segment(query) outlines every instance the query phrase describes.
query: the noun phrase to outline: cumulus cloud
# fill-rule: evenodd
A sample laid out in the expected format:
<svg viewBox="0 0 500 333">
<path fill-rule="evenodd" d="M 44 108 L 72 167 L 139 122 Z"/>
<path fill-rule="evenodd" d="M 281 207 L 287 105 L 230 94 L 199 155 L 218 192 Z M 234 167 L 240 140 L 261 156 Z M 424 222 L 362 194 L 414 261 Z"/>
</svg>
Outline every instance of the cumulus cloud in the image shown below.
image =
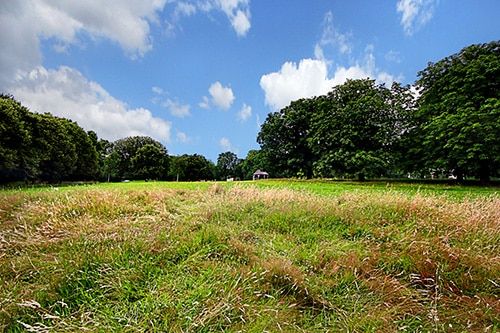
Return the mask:
<svg viewBox="0 0 500 333">
<path fill-rule="evenodd" d="M 210 86 L 208 90 L 211 97 L 210 98 L 203 96 L 202 100 L 199 104 L 200 108 L 209 109 L 211 105 L 213 105 L 223 110 L 228 110 L 231 106 L 235 99 L 234 93 L 230 87 L 226 87 L 222 85 L 218 80 Z"/>
<path fill-rule="evenodd" d="M 247 120 L 251 117 L 252 113 L 252 107 L 246 104 L 243 104 L 242 108 L 241 109 L 238 113 L 238 119 L 243 122 Z"/>
<path fill-rule="evenodd" d="M 336 85 L 342 84 L 348 79 L 355 79 L 370 78 L 374 79 L 379 83 L 391 84 L 395 78 L 389 73 L 379 70 L 375 64 L 375 58 L 373 54 L 373 46 L 369 45 L 365 50 L 365 58 L 350 67 L 338 66 L 330 77 L 328 70 L 328 64 L 327 60 L 313 59 L 302 59 L 298 64 L 294 62 L 288 62 L 284 63 L 279 71 L 263 75 L 260 81 L 260 85 L 265 94 L 265 103 L 274 110 L 278 110 L 288 105 L 291 101 L 325 94 L 331 90 Z"/>
<path fill-rule="evenodd" d="M 210 109 L 210 101 L 208 97 L 203 95 L 201 103 L 200 101 L 198 105 L 198 106 L 203 109 Z"/>
<path fill-rule="evenodd" d="M 177 3 L 174 11 L 174 15 L 178 17 L 183 16 L 190 16 L 194 15 L 197 11 L 197 10 L 196 6 L 191 3 L 181 1 Z"/>
<path fill-rule="evenodd" d="M 153 116 L 151 112 L 144 108 L 129 108 L 127 104 L 113 97 L 97 83 L 87 79 L 77 70 L 63 66 L 55 70 L 48 70 L 40 66 L 35 69 L 23 75 L 18 76 L 10 91 L 14 96 L 33 111 L 42 113 L 49 112 L 57 116 L 72 119 L 85 129 L 95 131 L 100 137 L 110 140 L 114 140 L 128 136 L 141 135 L 149 136 L 163 142 L 170 142 L 171 123 L 162 119 Z"/>
<path fill-rule="evenodd" d="M 187 117 L 191 114 L 190 111 L 191 106 L 188 104 L 183 104 L 176 100 L 172 99 L 168 97 L 168 92 L 164 91 L 161 87 L 153 86 L 151 90 L 155 95 L 152 100 L 152 102 L 161 106 L 169 110 L 169 111 L 173 116 L 181 118 Z"/>
<path fill-rule="evenodd" d="M 303 59 L 298 64 L 294 62 L 288 62 L 284 63 L 279 71 L 263 75 L 260 80 L 260 85 L 265 93 L 265 101 L 272 109 L 277 110 L 287 105 L 294 100 L 324 94 L 330 90 L 333 85 L 333 81 L 328 78 L 328 71 L 326 62 L 320 60 L 310 59 Z"/>
<path fill-rule="evenodd" d="M 164 90 L 162 88 L 155 86 L 153 86 L 151 90 L 152 90 L 152 92 L 158 95 L 160 95 L 164 94 Z"/>
<path fill-rule="evenodd" d="M 118 44 L 132 57 L 142 56 L 152 48 L 150 33 L 150 26 L 157 21 L 157 13 L 165 7 L 166 0 L 149 0 L 119 1 L 106 2 L 105 7 L 101 0 L 73 1 L 33 0 L 21 0 L 17 1 L 0 1 L 0 40 L 4 47 L 0 48 L 0 89 L 4 89 L 16 75 L 23 75 L 42 64 L 42 55 L 40 49 L 40 39 L 51 39 L 54 49 L 59 52 L 66 52 L 69 45 L 82 43 L 79 39 L 83 33 L 93 39 L 105 38 Z"/>
<path fill-rule="evenodd" d="M 421 28 L 431 20 L 433 16 L 437 0 L 399 0 L 396 5 L 397 12 L 401 14 L 401 20 L 400 22 L 406 34 L 410 36 L 415 32 Z"/>
</svg>

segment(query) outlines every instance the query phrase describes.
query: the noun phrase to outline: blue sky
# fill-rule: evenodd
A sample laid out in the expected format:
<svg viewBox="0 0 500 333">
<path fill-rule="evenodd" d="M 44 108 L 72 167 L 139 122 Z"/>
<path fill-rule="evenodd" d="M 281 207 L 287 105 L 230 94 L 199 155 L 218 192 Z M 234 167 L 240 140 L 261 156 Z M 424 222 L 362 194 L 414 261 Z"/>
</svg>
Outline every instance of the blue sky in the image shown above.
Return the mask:
<svg viewBox="0 0 500 333">
<path fill-rule="evenodd" d="M 85 130 L 94 130 L 101 137 L 111 140 L 132 135 L 148 135 L 162 142 L 171 154 L 200 153 L 215 161 L 219 153 L 230 150 L 244 158 L 249 149 L 257 149 L 256 136 L 268 113 L 286 106 L 291 100 L 323 94 L 347 79 L 369 77 L 386 84 L 396 81 L 411 85 L 426 64 L 457 52 L 465 46 L 500 39 L 500 0 L 396 0 L 392 1 L 296 0 L 163 0 L 105 1 L 9 0 L 0 2 L 0 91 L 10 93 L 34 111 L 51 113 L 76 120 Z"/>
</svg>

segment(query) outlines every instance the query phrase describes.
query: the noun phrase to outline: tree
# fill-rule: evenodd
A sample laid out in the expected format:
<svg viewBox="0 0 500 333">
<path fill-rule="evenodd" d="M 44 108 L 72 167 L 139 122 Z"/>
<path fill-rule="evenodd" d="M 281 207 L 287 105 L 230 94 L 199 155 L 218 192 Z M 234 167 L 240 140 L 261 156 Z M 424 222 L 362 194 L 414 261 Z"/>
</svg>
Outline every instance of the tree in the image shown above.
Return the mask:
<svg viewBox="0 0 500 333">
<path fill-rule="evenodd" d="M 93 131 L 88 131 L 87 133 L 90 140 L 96 151 L 97 155 L 97 164 L 98 170 L 96 178 L 100 179 L 106 179 L 107 181 L 108 175 L 106 164 L 106 159 L 111 153 L 112 148 L 113 144 L 107 140 L 98 138 L 97 134 Z"/>
<path fill-rule="evenodd" d="M 32 130 L 33 140 L 33 146 L 38 163 L 38 170 L 39 174 L 33 176 L 42 180 L 53 182 L 58 182 L 68 178 L 72 175 L 76 168 L 77 160 L 77 151 L 71 137 L 68 132 L 67 120 L 55 117 L 47 113 L 48 114 L 29 114 L 29 118 Z"/>
<path fill-rule="evenodd" d="M 236 176 L 240 177 L 242 175 L 236 175 L 238 166 L 241 162 L 241 158 L 240 160 L 235 153 L 228 151 L 229 152 L 220 153 L 217 160 L 216 170 L 217 170 L 217 179 L 225 179 L 231 176 L 235 177 Z"/>
<path fill-rule="evenodd" d="M 350 177 L 357 176 L 361 181 L 367 177 L 379 177 L 388 174 L 394 167 L 394 146 L 402 132 L 402 111 L 408 102 L 409 88 L 404 88 L 396 84 L 391 91 L 382 85 L 376 85 L 374 80 L 365 79 L 363 80 L 348 80 L 345 84 L 337 86 L 325 97 L 318 100 L 311 124 L 311 134 L 308 140 L 311 150 L 319 157 L 314 163 L 314 171 L 317 176 L 326 177 Z"/>
<path fill-rule="evenodd" d="M 74 170 L 70 176 L 71 179 L 78 180 L 89 180 L 94 179 L 98 176 L 99 166 L 98 153 L 90 135 L 82 129 L 77 123 L 69 120 L 63 122 L 66 127 L 66 129 L 72 143 L 75 147 L 77 156 Z"/>
<path fill-rule="evenodd" d="M 261 147 L 262 154 L 269 162 L 270 170 L 275 176 L 282 177 L 312 177 L 312 165 L 315 157 L 309 145 L 308 140 L 310 134 L 311 118 L 320 99 L 301 99 L 292 103 L 278 112 L 269 114 L 262 126 L 257 138 L 257 141 Z"/>
<path fill-rule="evenodd" d="M 113 153 L 113 159 L 115 163 L 114 167 L 116 176 L 120 178 L 137 178 L 137 170 L 134 170 L 134 166 L 132 160 L 141 148 L 147 145 L 152 145 L 156 147 L 160 150 L 166 150 L 166 148 L 159 142 L 147 136 L 134 136 L 114 141 L 111 153 Z"/>
<path fill-rule="evenodd" d="M 25 122 L 29 113 L 28 109 L 24 107 L 11 96 L 0 95 L 0 180 L 5 181 L 10 180 L 23 179 L 27 177 L 25 167 L 29 164 L 30 157 L 31 135 L 29 125 Z"/>
<path fill-rule="evenodd" d="M 247 155 L 245 159 L 239 164 L 239 168 L 243 179 L 253 179 L 253 173 L 258 170 L 266 171 L 270 170 L 269 163 L 265 157 L 261 150 L 250 150 Z"/>
<path fill-rule="evenodd" d="M 211 161 L 207 160 L 204 156 L 196 154 L 192 155 L 185 154 L 180 156 L 173 156 L 171 160 L 170 169 L 170 173 L 172 178 L 177 180 L 186 181 L 211 180 L 215 178 L 215 165 Z"/>
<path fill-rule="evenodd" d="M 134 177 L 141 179 L 162 179 L 166 178 L 168 171 L 168 155 L 166 149 L 152 144 L 147 144 L 138 149 L 131 161 L 134 172 Z"/>
<path fill-rule="evenodd" d="M 413 148 L 414 154 L 424 161 L 423 166 L 431 170 L 441 170 L 454 173 L 460 180 L 465 176 L 475 176 L 484 182 L 489 180 L 490 176 L 499 174 L 500 162 L 500 42 L 496 41 L 486 44 L 472 45 L 463 49 L 458 53 L 445 58 L 435 63 L 429 63 L 426 69 L 418 73 L 417 85 L 420 90 L 419 107 L 415 117 L 416 126 L 410 134 L 418 139 Z"/>
<path fill-rule="evenodd" d="M 76 123 L 70 120 L 56 117 L 50 114 L 38 114 L 30 112 L 12 97 L 1 95 L 0 100 L 0 173 L 2 180 L 14 180 L 18 179 L 51 181 L 95 179 L 98 168 L 97 154 L 91 137 Z"/>
</svg>

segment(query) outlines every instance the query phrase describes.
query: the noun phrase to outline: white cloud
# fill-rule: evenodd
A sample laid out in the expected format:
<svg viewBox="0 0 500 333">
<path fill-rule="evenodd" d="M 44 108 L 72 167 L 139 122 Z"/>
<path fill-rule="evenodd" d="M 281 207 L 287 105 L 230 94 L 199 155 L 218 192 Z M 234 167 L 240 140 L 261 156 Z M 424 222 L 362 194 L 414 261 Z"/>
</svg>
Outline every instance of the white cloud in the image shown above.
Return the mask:
<svg viewBox="0 0 500 333">
<path fill-rule="evenodd" d="M 238 113 L 238 119 L 244 122 L 250 118 L 252 114 L 252 107 L 244 103 L 241 109 Z"/>
<path fill-rule="evenodd" d="M 334 72 L 333 76 L 329 76 L 327 60 L 312 59 L 302 59 L 299 63 L 289 62 L 284 63 L 279 71 L 261 76 L 260 85 L 264 91 L 266 104 L 274 110 L 278 110 L 286 106 L 292 101 L 302 98 L 307 98 L 320 95 L 324 95 L 337 85 L 342 84 L 348 79 L 361 79 L 370 77 L 380 83 L 390 84 L 394 81 L 394 77 L 389 73 L 379 70 L 375 64 L 375 58 L 373 54 L 373 46 L 369 45 L 365 50 L 365 58 L 350 67 L 337 66 Z"/>
<path fill-rule="evenodd" d="M 201 108 L 206 109 L 210 109 L 210 102 L 207 96 L 204 96 L 203 95 L 201 103 L 200 101 L 198 105 Z"/>
<path fill-rule="evenodd" d="M 216 0 L 215 2 L 216 6 L 222 10 L 226 14 L 238 36 L 242 37 L 246 35 L 249 30 L 251 26 L 250 20 L 251 16 L 249 8 L 249 0 Z"/>
<path fill-rule="evenodd" d="M 190 111 L 191 106 L 188 104 L 181 104 L 179 101 L 166 97 L 170 94 L 160 87 L 152 86 L 152 91 L 155 95 L 152 100 L 153 103 L 161 106 L 169 110 L 169 111 L 173 116 L 181 118 L 187 117 L 191 114 Z"/>
<path fill-rule="evenodd" d="M 219 141 L 219 145 L 222 150 L 225 151 L 231 151 L 237 153 L 237 149 L 235 149 L 229 139 L 225 137 L 222 137 Z"/>
<path fill-rule="evenodd" d="M 164 90 L 162 88 L 155 86 L 152 87 L 152 92 L 158 95 L 160 95 L 164 94 Z"/>
<path fill-rule="evenodd" d="M 162 105 L 162 106 L 168 109 L 173 116 L 177 117 L 182 118 L 186 117 L 190 115 L 190 105 L 188 104 L 182 104 L 169 98 L 168 98 L 160 104 Z"/>
<path fill-rule="evenodd" d="M 438 0 L 398 0 L 396 7 L 398 13 L 401 13 L 401 20 L 400 22 L 406 34 L 410 36 L 421 28 L 431 20 L 434 13 L 435 7 Z"/>
<path fill-rule="evenodd" d="M 333 47 L 337 49 L 341 54 L 350 54 L 352 51 L 352 45 L 351 41 L 352 35 L 351 33 L 342 33 L 337 30 L 334 26 L 333 21 L 333 15 L 331 11 L 329 11 L 324 15 L 323 25 L 323 29 L 321 39 L 316 43 L 315 47 L 314 52 L 316 59 L 322 60 L 326 60 L 324 54 L 324 47 Z"/>
<path fill-rule="evenodd" d="M 184 17 L 188 17 L 193 15 L 200 11 L 207 13 L 215 10 L 224 12 L 234 30 L 239 37 L 245 37 L 251 27 L 251 15 L 249 5 L 249 0 L 202 0 L 195 2 L 178 1 L 172 0 L 172 2 L 176 2 L 176 6 L 170 18 L 166 23 L 168 33 L 173 34 L 178 27 L 179 21 Z"/>
<path fill-rule="evenodd" d="M 40 66 L 24 75 L 18 76 L 10 91 L 14 96 L 33 111 L 42 113 L 49 112 L 57 116 L 68 118 L 75 121 L 86 130 L 94 130 L 100 137 L 110 140 L 114 140 L 128 136 L 141 135 L 149 136 L 163 142 L 170 142 L 171 123 L 162 119 L 153 116 L 151 112 L 144 108 L 130 108 L 123 102 L 113 97 L 97 83 L 86 79 L 78 70 L 63 66 L 56 70 L 48 70 Z"/>
<path fill-rule="evenodd" d="M 41 64 L 40 39 L 50 39 L 54 41 L 53 48 L 59 52 L 67 52 L 69 45 L 80 44 L 79 36 L 83 33 L 93 39 L 105 38 L 117 43 L 132 57 L 142 56 L 152 48 L 150 33 L 150 25 L 157 22 L 157 13 L 163 10 L 166 0 L 107 1 L 105 6 L 100 0 L 72 1 L 38 0 L 21 0 L 17 1 L 0 1 L 0 41 L 4 47 L 0 48 L 0 89 L 4 88 L 17 75 L 25 74 Z"/>
<path fill-rule="evenodd" d="M 210 86 L 208 91 L 211 97 L 210 101 L 205 95 L 203 98 L 202 102 L 199 103 L 199 106 L 203 108 L 209 108 L 211 104 L 223 110 L 228 110 L 231 106 L 235 99 L 234 93 L 230 87 L 226 87 L 222 85 L 218 80 Z"/>
<path fill-rule="evenodd" d="M 176 135 L 177 141 L 181 143 L 187 143 L 191 142 L 191 138 L 185 133 L 181 131 L 178 131 Z"/>
<path fill-rule="evenodd" d="M 177 16 L 190 16 L 194 15 L 197 11 L 197 10 L 196 6 L 190 3 L 184 2 L 180 1 L 182 2 L 178 2 L 174 11 L 174 15 Z"/>
<path fill-rule="evenodd" d="M 278 110 L 289 104 L 291 101 L 302 98 L 310 97 L 327 93 L 334 85 L 334 81 L 328 78 L 328 71 L 326 62 L 320 60 L 310 59 L 303 59 L 297 64 L 293 62 L 288 62 L 284 63 L 279 71 L 263 75 L 260 80 L 260 85 L 265 93 L 265 103 L 275 110 Z"/>
</svg>

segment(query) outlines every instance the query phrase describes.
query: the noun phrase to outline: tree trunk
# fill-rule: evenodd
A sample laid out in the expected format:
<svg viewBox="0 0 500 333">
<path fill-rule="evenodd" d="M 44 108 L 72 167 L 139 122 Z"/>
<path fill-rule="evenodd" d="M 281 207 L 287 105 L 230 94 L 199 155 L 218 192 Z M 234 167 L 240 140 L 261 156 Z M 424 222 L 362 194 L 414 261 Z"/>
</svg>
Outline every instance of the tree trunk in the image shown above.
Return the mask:
<svg viewBox="0 0 500 333">
<path fill-rule="evenodd" d="M 489 183 L 490 179 L 489 166 L 485 163 L 481 163 L 479 171 L 479 176 L 480 182 L 481 184 L 485 184 Z"/>
</svg>

